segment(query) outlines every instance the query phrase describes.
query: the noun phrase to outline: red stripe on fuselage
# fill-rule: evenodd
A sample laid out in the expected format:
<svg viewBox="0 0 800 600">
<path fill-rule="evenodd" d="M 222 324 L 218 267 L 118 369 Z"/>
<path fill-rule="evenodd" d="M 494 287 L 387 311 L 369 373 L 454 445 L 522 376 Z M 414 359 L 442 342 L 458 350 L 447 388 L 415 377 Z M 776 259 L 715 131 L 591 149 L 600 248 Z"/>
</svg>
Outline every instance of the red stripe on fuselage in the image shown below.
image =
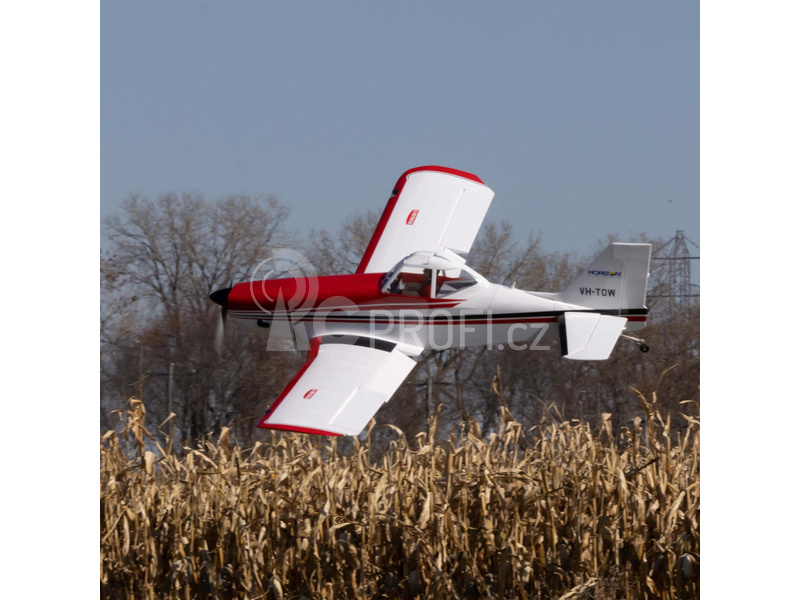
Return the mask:
<svg viewBox="0 0 800 600">
<path fill-rule="evenodd" d="M 290 323 L 311 322 L 318 320 L 326 321 L 332 324 L 346 323 L 351 324 L 387 324 L 410 325 L 479 325 L 527 323 L 542 323 L 557 322 L 559 318 L 554 316 L 540 317 L 504 317 L 500 315 L 484 319 L 471 319 L 453 315 L 449 318 L 438 317 L 434 318 L 424 315 L 419 318 L 407 318 L 399 316 L 390 320 L 385 318 L 356 318 L 338 317 L 334 315 L 328 315 L 324 317 L 318 317 L 310 316 L 293 318 L 289 316 L 270 317 L 269 321 L 292 322 Z M 630 316 L 625 318 L 632 322 L 642 322 L 647 320 L 647 316 Z M 240 319 L 252 320 L 261 319 L 257 315 L 248 317 L 233 317 Z"/>
<path fill-rule="evenodd" d="M 307 312 L 320 307 L 325 303 L 329 306 L 332 300 L 339 299 L 333 306 L 340 307 L 348 302 L 352 303 L 352 308 L 358 310 L 370 310 L 373 305 L 387 304 L 408 305 L 412 308 L 427 309 L 453 306 L 462 301 L 449 298 L 431 298 L 382 293 L 380 289 L 380 281 L 383 275 L 379 273 L 355 274 L 297 278 L 290 278 L 247 282 L 234 285 L 227 298 L 227 307 L 229 311 L 276 311 L 281 312 L 298 310 Z M 279 296 L 282 300 L 282 306 L 275 306 Z"/>
</svg>

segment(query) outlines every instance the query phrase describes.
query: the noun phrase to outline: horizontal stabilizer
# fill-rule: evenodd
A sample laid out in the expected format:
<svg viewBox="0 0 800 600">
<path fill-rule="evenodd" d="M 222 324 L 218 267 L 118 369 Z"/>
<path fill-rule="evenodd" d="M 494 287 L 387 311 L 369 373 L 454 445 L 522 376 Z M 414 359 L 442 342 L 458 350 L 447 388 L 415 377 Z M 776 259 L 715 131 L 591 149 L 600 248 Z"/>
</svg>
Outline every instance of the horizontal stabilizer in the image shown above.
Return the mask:
<svg viewBox="0 0 800 600">
<path fill-rule="evenodd" d="M 604 360 L 608 358 L 627 322 L 626 318 L 593 313 L 573 312 L 566 312 L 559 319 L 562 355 L 566 358 L 576 360 Z"/>
</svg>

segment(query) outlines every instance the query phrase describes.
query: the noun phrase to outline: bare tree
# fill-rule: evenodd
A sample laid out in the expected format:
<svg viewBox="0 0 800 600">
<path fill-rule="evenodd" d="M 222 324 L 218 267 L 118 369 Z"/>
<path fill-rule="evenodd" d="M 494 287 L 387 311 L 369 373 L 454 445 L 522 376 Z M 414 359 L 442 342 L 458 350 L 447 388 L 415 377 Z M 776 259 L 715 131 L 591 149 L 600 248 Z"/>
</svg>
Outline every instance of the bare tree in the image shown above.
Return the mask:
<svg viewBox="0 0 800 600">
<path fill-rule="evenodd" d="M 337 232 L 332 233 L 327 230 L 312 230 L 309 237 L 307 255 L 312 264 L 317 268 L 317 272 L 324 275 L 346 274 L 355 272 L 362 258 L 379 220 L 381 214 L 375 210 L 351 216 L 341 224 Z"/>
<path fill-rule="evenodd" d="M 227 196 L 212 202 L 195 193 L 164 194 L 155 201 L 133 195 L 124 202 L 120 213 L 105 220 L 102 229 L 110 247 L 100 261 L 103 303 L 101 326 L 101 369 L 104 408 L 111 409 L 133 392 L 132 383 L 142 386 L 154 422 L 165 419 L 170 409 L 178 415 L 179 433 L 191 441 L 235 418 L 241 418 L 262 409 L 263 399 L 255 395 L 263 386 L 263 363 L 257 362 L 256 342 L 233 328 L 228 333 L 234 343 L 226 344 L 225 361 L 220 361 L 211 347 L 218 308 L 207 299 L 210 291 L 247 278 L 253 268 L 269 256 L 273 247 L 291 245 L 293 240 L 284 225 L 288 210 L 273 197 Z M 291 362 L 292 357 L 276 357 L 269 365 Z"/>
</svg>

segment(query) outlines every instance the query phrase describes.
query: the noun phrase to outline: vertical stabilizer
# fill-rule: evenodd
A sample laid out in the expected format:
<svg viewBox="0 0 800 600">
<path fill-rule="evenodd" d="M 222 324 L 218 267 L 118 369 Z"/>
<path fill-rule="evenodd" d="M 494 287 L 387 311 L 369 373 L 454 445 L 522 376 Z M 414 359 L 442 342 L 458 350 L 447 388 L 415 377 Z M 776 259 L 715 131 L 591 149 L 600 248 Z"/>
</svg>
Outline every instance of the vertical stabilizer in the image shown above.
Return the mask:
<svg viewBox="0 0 800 600">
<path fill-rule="evenodd" d="M 652 244 L 613 243 L 604 250 L 598 258 L 561 292 L 556 295 L 559 301 L 602 310 L 644 309 Z"/>
</svg>

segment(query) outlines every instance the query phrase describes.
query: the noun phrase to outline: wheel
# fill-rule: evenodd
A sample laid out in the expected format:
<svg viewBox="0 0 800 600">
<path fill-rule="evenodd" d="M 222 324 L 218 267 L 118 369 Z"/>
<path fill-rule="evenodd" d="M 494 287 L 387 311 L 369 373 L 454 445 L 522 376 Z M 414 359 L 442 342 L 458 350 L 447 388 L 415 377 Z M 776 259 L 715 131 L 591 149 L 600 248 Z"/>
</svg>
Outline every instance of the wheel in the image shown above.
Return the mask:
<svg viewBox="0 0 800 600">
<path fill-rule="evenodd" d="M 640 347 L 641 352 L 645 353 L 649 352 L 649 346 L 645 344 L 641 344 Z"/>
</svg>

